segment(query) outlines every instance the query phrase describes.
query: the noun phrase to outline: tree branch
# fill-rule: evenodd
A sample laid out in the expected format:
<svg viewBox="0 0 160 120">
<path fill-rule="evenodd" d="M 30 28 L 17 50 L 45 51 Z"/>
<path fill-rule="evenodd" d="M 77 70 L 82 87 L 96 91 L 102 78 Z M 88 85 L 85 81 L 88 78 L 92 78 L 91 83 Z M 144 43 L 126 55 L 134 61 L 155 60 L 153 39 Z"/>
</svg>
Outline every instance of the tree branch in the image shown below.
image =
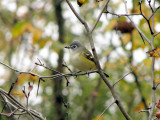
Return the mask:
<svg viewBox="0 0 160 120">
<path fill-rule="evenodd" d="M 79 16 L 71 4 L 69 0 L 66 0 L 71 9 L 75 15 L 85 27 L 85 28 L 87 32 L 87 34 L 89 38 L 89 40 L 92 50 L 95 60 L 96 66 L 101 77 L 106 84 L 109 88 L 115 100 L 117 105 L 126 119 L 129 120 L 131 120 L 130 116 L 128 114 L 124 109 L 120 101 L 119 100 L 118 96 L 116 92 L 109 81 L 108 80 L 104 74 L 104 72 L 103 72 L 99 63 L 99 61 L 95 47 L 92 36 L 92 33 L 89 28 L 87 23 Z"/>
<path fill-rule="evenodd" d="M 98 17 L 92 29 L 91 30 L 91 34 L 93 32 L 99 21 L 106 7 L 106 10 L 108 5 L 108 4 L 110 0 L 107 0 L 105 4 Z"/>
<path fill-rule="evenodd" d="M 28 109 L 25 107 L 20 103 L 13 97 L 10 95 L 8 95 L 8 93 L 2 89 L 0 87 L 0 94 L 4 96 L 4 97 L 8 100 L 4 102 L 7 102 L 8 101 L 13 108 L 15 108 L 15 110 L 10 113 L 7 114 L 1 113 L 1 115 L 9 116 L 15 114 L 15 112 L 19 110 L 20 112 L 24 112 L 20 115 L 27 113 L 29 114 L 30 117 L 31 115 L 32 119 L 36 119 L 33 117 L 35 117 L 41 120 L 45 120 L 45 118 L 43 118 L 43 116 L 39 113 L 32 109 L 28 108 Z"/>
<path fill-rule="evenodd" d="M 102 116 L 113 104 L 117 102 L 115 101 L 111 103 L 101 114 L 98 118 L 98 120 L 100 120 L 101 116 Z"/>
<path fill-rule="evenodd" d="M 147 44 L 151 44 L 150 41 L 143 33 L 133 21 L 130 16 L 127 16 L 130 21 L 137 30 L 139 32 L 140 36 L 145 38 L 145 40 L 149 43 Z M 125 0 L 123 0 L 124 2 L 126 13 L 127 14 L 128 14 L 127 5 Z M 143 39 L 143 38 L 142 37 L 142 39 Z"/>
</svg>

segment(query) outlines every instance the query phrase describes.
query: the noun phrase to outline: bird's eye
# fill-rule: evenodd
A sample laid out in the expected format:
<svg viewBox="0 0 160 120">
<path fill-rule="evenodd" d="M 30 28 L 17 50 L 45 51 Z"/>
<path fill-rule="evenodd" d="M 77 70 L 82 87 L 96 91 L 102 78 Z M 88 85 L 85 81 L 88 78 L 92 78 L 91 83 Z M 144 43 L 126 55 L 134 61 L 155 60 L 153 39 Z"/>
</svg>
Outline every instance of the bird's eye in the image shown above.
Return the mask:
<svg viewBox="0 0 160 120">
<path fill-rule="evenodd" d="M 77 45 L 73 45 L 72 47 L 73 49 L 77 48 Z"/>
</svg>

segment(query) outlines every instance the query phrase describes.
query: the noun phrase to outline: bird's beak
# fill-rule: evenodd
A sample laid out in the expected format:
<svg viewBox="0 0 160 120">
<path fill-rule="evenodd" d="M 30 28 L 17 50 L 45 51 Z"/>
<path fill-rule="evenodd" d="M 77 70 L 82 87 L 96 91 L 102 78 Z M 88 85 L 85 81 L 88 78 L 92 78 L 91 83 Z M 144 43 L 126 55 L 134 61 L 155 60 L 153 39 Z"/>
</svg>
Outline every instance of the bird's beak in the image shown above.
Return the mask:
<svg viewBox="0 0 160 120">
<path fill-rule="evenodd" d="M 65 46 L 64 48 L 70 49 L 72 47 L 70 46 Z"/>
</svg>

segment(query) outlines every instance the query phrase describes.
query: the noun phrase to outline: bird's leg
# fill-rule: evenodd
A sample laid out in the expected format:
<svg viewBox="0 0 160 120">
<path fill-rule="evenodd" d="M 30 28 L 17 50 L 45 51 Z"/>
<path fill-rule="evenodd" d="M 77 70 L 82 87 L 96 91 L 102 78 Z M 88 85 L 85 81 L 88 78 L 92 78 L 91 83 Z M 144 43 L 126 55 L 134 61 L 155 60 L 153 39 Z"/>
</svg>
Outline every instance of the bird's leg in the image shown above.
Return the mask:
<svg viewBox="0 0 160 120">
<path fill-rule="evenodd" d="M 88 76 L 89 78 L 90 72 L 91 70 L 92 72 L 91 68 L 88 72 L 87 70 L 86 73 Z"/>
</svg>

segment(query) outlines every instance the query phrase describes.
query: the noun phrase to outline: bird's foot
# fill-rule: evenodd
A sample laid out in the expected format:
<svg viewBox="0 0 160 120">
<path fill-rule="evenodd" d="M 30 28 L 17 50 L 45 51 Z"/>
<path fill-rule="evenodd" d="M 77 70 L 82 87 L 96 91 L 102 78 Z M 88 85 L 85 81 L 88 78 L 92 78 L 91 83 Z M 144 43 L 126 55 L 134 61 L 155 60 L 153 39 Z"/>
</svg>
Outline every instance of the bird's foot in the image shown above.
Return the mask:
<svg viewBox="0 0 160 120">
<path fill-rule="evenodd" d="M 73 72 L 72 75 L 73 76 L 76 78 L 77 78 L 77 73 L 78 73 L 82 72 L 80 71 L 76 72 Z"/>
</svg>

